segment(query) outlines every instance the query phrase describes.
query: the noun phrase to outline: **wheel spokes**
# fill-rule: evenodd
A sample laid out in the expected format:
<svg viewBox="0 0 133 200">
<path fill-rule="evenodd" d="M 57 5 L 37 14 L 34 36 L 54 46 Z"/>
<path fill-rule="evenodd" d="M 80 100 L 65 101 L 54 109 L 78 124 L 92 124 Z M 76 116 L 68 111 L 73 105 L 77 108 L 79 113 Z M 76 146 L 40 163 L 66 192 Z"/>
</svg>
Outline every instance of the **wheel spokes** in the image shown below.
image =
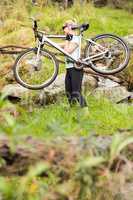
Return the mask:
<svg viewBox="0 0 133 200">
<path fill-rule="evenodd" d="M 41 56 L 37 57 L 36 53 L 32 51 L 32 52 L 27 53 L 26 55 L 21 58 L 20 59 L 17 65 L 17 71 L 18 75 L 23 82 L 29 85 L 34 86 L 38 86 L 47 83 L 52 76 L 53 76 L 54 72 L 54 62 L 52 58 L 46 53 L 41 54 L 39 55 Z"/>
<path fill-rule="evenodd" d="M 88 49 L 87 56 L 93 57 L 92 56 L 96 55 L 96 57 L 91 59 L 93 66 L 94 67 L 103 71 L 109 72 L 118 68 L 124 63 L 126 54 L 124 46 L 116 38 L 110 37 L 102 37 L 104 38 L 99 38 L 94 42 L 97 44 L 91 44 Z M 99 53 L 101 53 L 101 50 L 99 50 L 98 46 L 100 46 L 107 50 L 107 52 L 103 53 L 103 55 L 98 56 Z"/>
</svg>

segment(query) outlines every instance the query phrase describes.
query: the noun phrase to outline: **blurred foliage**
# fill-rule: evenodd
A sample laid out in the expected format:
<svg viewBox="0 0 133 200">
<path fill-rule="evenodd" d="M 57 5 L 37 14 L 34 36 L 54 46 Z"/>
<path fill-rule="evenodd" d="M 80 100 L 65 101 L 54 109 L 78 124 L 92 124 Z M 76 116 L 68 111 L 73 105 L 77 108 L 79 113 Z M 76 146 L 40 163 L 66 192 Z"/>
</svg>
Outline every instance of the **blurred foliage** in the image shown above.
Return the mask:
<svg viewBox="0 0 133 200">
<path fill-rule="evenodd" d="M 46 5 L 41 6 L 43 1 L 39 0 L 38 6 L 34 6 L 31 1 L 25 0 L 20 1 L 18 0 L 11 1 L 0 1 L 0 10 L 2 10 L 0 17 L 0 46 L 2 46 L 10 44 L 24 46 L 35 46 L 34 36 L 32 30 L 32 24 L 29 17 L 34 16 L 40 19 L 39 23 L 39 29 L 43 30 L 47 33 L 54 34 L 63 34 L 61 27 L 65 20 L 70 19 L 75 19 L 78 23 L 89 22 L 90 24 L 90 28 L 84 34 L 85 37 L 91 37 L 97 34 L 105 33 L 110 32 L 108 33 L 113 33 L 122 36 L 129 35 L 133 33 L 133 15 L 129 13 L 124 10 L 116 9 L 110 7 L 96 8 L 90 2 L 83 1 L 82 6 L 83 12 L 81 12 L 81 1 L 75 1 L 74 5 L 66 10 L 62 7 L 57 4 L 54 7 L 50 2 L 47 7 Z M 10 71 L 15 60 L 16 56 L 7 56 L 0 55 L 0 60 L 1 64 L 0 69 L 0 89 L 6 84 L 8 83 L 6 76 Z M 130 64 L 126 69 L 122 75 L 122 79 L 126 82 L 131 91 L 133 83 L 132 76 L 132 58 Z M 53 21 L 53 12 L 57 13 L 56 14 L 56 19 L 55 17 Z M 64 65 L 60 71 L 63 72 L 64 70 Z M 45 1 L 46 4 L 49 1 Z"/>
<path fill-rule="evenodd" d="M 88 146 L 88 150 L 83 149 L 81 154 L 81 148 L 79 145 L 76 149 L 72 144 L 62 140 L 62 143 L 58 144 L 57 143 L 55 148 L 49 140 L 49 145 L 51 145 L 51 150 L 55 154 L 51 153 L 46 156 L 46 160 L 42 159 L 35 164 L 29 167 L 28 171 L 22 176 L 11 176 L 0 177 L 0 194 L 2 200 L 11 200 L 9 199 L 18 200 L 64 200 L 68 199 L 79 200 L 89 200 L 96 199 L 101 200 L 105 199 L 114 200 L 119 196 L 119 200 L 123 200 L 123 198 L 130 200 L 130 195 L 133 193 L 126 189 L 127 185 L 132 184 L 133 179 L 132 164 L 131 160 L 126 157 L 125 149 L 129 146 L 133 144 L 133 136 L 130 134 L 120 134 L 113 136 L 111 144 L 108 149 L 102 151 L 98 151 L 96 144 L 92 142 L 93 146 Z M 67 154 L 65 146 L 68 148 L 71 146 Z M 56 158 L 56 152 L 58 148 L 58 155 Z M 45 147 L 47 147 L 45 141 L 44 143 Z"/>
</svg>

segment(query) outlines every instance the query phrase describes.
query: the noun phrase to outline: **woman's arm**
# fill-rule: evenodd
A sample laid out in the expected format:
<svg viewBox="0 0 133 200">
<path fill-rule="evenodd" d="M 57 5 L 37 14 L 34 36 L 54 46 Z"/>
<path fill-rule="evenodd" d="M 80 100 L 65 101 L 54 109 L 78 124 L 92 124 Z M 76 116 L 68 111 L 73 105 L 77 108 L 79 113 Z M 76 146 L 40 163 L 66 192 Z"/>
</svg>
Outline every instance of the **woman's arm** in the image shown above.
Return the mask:
<svg viewBox="0 0 133 200">
<path fill-rule="evenodd" d="M 66 52 L 71 54 L 79 45 L 77 43 L 69 41 L 66 41 L 65 44 L 64 49 Z"/>
<path fill-rule="evenodd" d="M 66 41 L 62 43 L 58 43 L 58 45 L 66 51 L 66 52 L 71 54 L 75 49 L 79 46 L 78 43 L 70 41 L 66 40 L 68 41 Z"/>
</svg>

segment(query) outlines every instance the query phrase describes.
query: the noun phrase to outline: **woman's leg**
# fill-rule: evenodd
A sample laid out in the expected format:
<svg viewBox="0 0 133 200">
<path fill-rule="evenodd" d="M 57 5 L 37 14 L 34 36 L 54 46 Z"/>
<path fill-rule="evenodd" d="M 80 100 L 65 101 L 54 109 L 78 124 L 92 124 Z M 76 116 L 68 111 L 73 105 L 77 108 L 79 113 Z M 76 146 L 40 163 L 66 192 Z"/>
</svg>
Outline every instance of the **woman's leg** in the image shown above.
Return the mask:
<svg viewBox="0 0 133 200">
<path fill-rule="evenodd" d="M 72 92 L 71 83 L 70 70 L 71 69 L 67 69 L 66 71 L 65 82 L 65 90 L 66 94 L 69 104 L 71 104 L 71 97 L 72 99 L 71 92 Z"/>
<path fill-rule="evenodd" d="M 72 94 L 71 92 L 72 96 L 71 94 L 72 98 L 72 102 L 75 103 L 77 100 L 82 108 L 83 107 L 87 106 L 87 104 L 83 96 L 82 95 L 81 90 L 82 92 L 82 86 L 83 74 L 83 70 L 79 70 L 75 68 L 71 68 L 70 74 L 71 78 Z"/>
</svg>

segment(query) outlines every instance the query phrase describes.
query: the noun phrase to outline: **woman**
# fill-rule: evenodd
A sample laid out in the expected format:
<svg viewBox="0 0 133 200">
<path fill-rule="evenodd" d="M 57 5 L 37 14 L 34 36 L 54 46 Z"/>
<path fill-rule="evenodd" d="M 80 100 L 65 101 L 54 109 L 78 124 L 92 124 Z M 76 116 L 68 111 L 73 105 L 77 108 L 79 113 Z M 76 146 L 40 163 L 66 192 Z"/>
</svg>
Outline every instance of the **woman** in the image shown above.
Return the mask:
<svg viewBox="0 0 133 200">
<path fill-rule="evenodd" d="M 65 89 L 68 100 L 71 106 L 77 102 L 79 103 L 81 107 L 86 107 L 87 105 L 87 104 L 83 96 L 82 95 L 81 91 L 83 75 L 83 69 L 76 69 L 74 66 L 74 62 L 70 58 L 66 57 L 66 68 L 65 85 Z M 63 26 L 63 29 L 66 36 L 66 40 L 65 43 L 61 44 L 60 46 L 74 58 L 77 59 L 81 58 L 80 57 L 80 37 L 76 35 L 76 31 L 71 29 L 73 28 L 72 27 L 76 25 L 74 21 L 70 20 L 67 20 Z"/>
</svg>

